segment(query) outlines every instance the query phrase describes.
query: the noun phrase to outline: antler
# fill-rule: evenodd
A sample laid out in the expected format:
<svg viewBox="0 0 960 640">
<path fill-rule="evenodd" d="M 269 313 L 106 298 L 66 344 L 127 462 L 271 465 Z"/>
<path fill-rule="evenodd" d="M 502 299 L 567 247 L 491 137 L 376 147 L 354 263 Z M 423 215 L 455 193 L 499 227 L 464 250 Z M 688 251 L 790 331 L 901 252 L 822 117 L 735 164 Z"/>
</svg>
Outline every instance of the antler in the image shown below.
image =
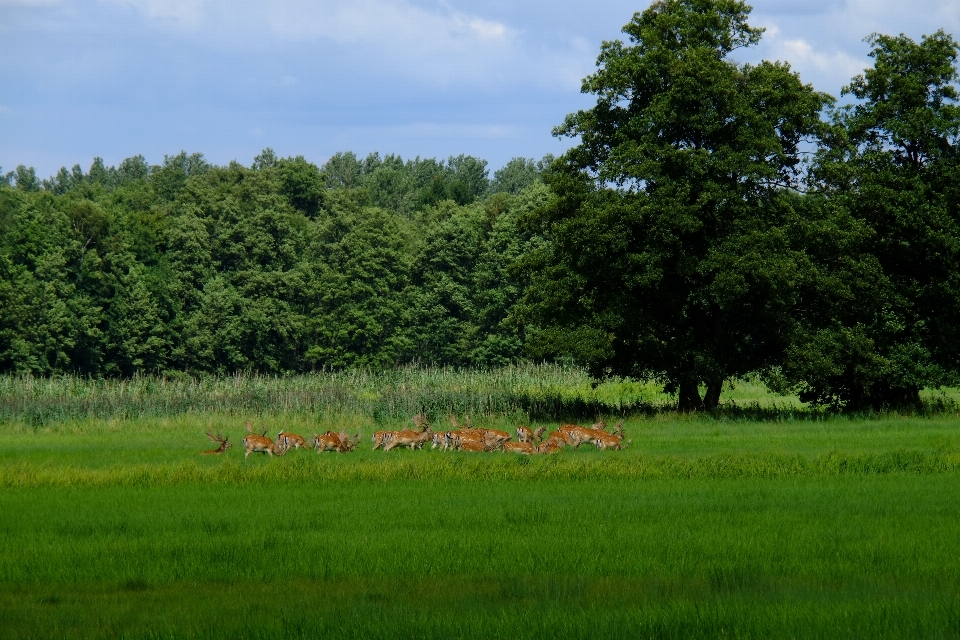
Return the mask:
<svg viewBox="0 0 960 640">
<path fill-rule="evenodd" d="M 457 421 L 455 415 L 450 415 L 449 419 L 454 428 L 459 430 L 461 427 L 459 423 Z"/>
</svg>

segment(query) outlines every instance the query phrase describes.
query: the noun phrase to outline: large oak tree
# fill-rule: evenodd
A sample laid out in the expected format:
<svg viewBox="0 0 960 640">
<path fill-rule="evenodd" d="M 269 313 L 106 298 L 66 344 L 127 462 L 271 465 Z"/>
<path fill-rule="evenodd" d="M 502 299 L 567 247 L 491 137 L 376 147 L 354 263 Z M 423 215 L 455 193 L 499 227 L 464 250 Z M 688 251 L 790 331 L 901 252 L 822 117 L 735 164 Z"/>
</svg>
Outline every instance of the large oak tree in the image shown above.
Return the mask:
<svg viewBox="0 0 960 640">
<path fill-rule="evenodd" d="M 597 64 L 599 71 L 583 80 L 583 92 L 596 95 L 596 106 L 570 115 L 554 134 L 579 138 L 579 143 L 556 162 L 546 178 L 557 197 L 528 222 L 550 241 L 525 263 L 533 279 L 523 313 L 538 327 L 533 342 L 536 354 L 568 353 L 588 363 L 598 372 L 660 377 L 678 394 L 681 409 L 716 406 L 724 379 L 777 364 L 793 334 L 799 284 L 811 268 L 803 251 L 792 242 L 790 229 L 797 221 L 795 188 L 802 179 L 801 146 L 818 135 L 821 111 L 831 98 L 804 84 L 785 63 L 740 64 L 731 57 L 736 50 L 758 43 L 762 30 L 747 25 L 749 7 L 738 0 L 660 0 L 638 14 L 623 29 L 630 42 L 604 42 Z M 708 396 L 702 400 L 697 387 L 705 382 Z"/>
</svg>

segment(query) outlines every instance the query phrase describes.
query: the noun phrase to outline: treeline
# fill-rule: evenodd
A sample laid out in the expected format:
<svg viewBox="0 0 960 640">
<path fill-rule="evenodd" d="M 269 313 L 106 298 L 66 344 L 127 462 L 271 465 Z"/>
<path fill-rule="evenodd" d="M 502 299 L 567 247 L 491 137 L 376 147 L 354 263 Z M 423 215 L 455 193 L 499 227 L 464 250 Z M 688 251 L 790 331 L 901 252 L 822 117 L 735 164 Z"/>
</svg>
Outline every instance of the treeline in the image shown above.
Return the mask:
<svg viewBox="0 0 960 640">
<path fill-rule="evenodd" d="M 577 141 L 560 159 L 514 159 L 490 178 L 485 161 L 464 155 L 444 161 L 338 154 L 321 167 L 264 151 L 251 165 L 209 166 L 200 155 L 179 154 L 152 168 L 139 156 L 107 169 L 101 161 L 40 181 L 31 169 L 19 166 L 0 187 L 0 371 L 126 376 L 138 371 L 286 372 L 404 364 L 491 366 L 529 358 L 573 358 L 595 374 L 661 380 L 685 410 L 716 407 L 726 379 L 757 373 L 773 388 L 815 404 L 858 409 L 917 403 L 920 388 L 960 383 L 960 101 L 957 42 L 941 30 L 916 42 L 905 36 L 871 35 L 873 65 L 842 90 L 846 105 L 804 83 L 786 63 L 740 64 L 729 54 L 759 42 L 763 30 L 748 25 L 749 7 L 737 0 L 661 0 L 624 27 L 629 42 L 607 41 L 583 91 L 596 96 L 596 106 L 570 115 L 554 133 Z"/>
<path fill-rule="evenodd" d="M 128 376 L 138 372 L 229 372 L 241 370 L 280 373 L 363 366 L 383 367 L 412 362 L 469 366 L 497 366 L 523 358 L 523 328 L 507 321 L 523 289 L 508 269 L 535 239 L 518 228 L 517 219 L 547 202 L 548 194 L 540 176 L 551 160 L 515 159 L 489 177 L 485 161 L 464 155 L 444 161 L 336 154 L 322 168 L 298 158 L 278 158 L 267 148 L 250 166 L 212 166 L 199 154 L 166 157 L 162 165 L 151 166 L 139 155 L 109 168 L 98 157 L 86 173 L 77 166 L 41 182 L 32 170 L 21 166 L 0 187 L 0 371 L 46 375 L 64 371 L 96 376 Z"/>
</svg>

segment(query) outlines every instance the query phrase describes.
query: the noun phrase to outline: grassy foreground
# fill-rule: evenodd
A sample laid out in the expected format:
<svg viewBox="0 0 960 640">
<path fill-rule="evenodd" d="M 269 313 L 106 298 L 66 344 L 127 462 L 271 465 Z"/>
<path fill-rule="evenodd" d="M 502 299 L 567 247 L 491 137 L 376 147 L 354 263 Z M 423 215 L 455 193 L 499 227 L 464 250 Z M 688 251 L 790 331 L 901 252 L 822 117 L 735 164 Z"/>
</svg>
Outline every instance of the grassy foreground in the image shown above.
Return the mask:
<svg viewBox="0 0 960 640">
<path fill-rule="evenodd" d="M 960 636 L 960 500 L 960 474 L 726 480 L 429 482 L 425 481 L 303 483 L 139 488 L 22 489 L 0 492 L 0 508 L 7 516 L 0 525 L 0 629 L 4 638 L 169 637 L 256 638 L 309 637 L 387 638 L 693 637 L 942 638 Z"/>
<path fill-rule="evenodd" d="M 129 395 L 129 388 L 49 385 L 26 398 L 0 394 L 0 537 L 0 638 L 911 638 L 960 638 L 960 415 L 947 409 L 921 416 L 832 417 L 771 402 L 764 421 L 735 410 L 693 417 L 655 411 L 626 420 L 632 446 L 623 452 L 566 451 L 553 457 L 370 450 L 370 432 L 409 424 L 409 415 L 388 406 L 401 392 L 363 399 L 362 386 L 336 411 L 307 406 L 269 413 L 269 402 L 220 382 L 209 382 L 197 407 L 162 413 L 188 386 Z M 269 429 L 303 433 L 343 428 L 364 434 L 360 450 L 349 455 L 295 451 L 281 458 L 244 457 L 239 444 L 246 418 Z M 221 457 L 199 456 L 207 429 L 221 429 L 237 445 Z M 475 424 L 512 429 L 521 408 L 474 414 Z M 440 386 L 420 396 L 476 406 L 483 393 L 450 394 Z M 758 406 L 765 400 L 748 384 L 729 394 Z M 309 392 L 277 386 L 274 391 L 308 401 Z M 557 419 L 541 418 L 533 423 L 555 428 Z M 598 393 L 587 384 L 577 394 Z"/>
</svg>

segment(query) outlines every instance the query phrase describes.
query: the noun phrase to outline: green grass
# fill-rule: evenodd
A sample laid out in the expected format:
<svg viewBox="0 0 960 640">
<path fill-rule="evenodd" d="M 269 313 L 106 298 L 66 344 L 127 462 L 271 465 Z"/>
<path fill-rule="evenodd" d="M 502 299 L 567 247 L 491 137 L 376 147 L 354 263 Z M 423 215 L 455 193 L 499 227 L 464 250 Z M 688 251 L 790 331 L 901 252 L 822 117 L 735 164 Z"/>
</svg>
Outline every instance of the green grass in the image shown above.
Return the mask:
<svg viewBox="0 0 960 640">
<path fill-rule="evenodd" d="M 960 470 L 960 417 L 948 415 L 906 418 L 890 416 L 766 422 L 669 415 L 626 420 L 625 429 L 633 444 L 623 452 L 600 452 L 585 445 L 578 451 L 567 451 L 554 456 L 531 458 L 500 454 L 452 454 L 435 451 L 371 451 L 369 436 L 375 428 L 403 428 L 404 422 L 377 424 L 370 419 L 348 418 L 326 421 L 294 416 L 260 417 L 256 422 L 274 434 L 281 429 L 306 435 L 340 427 L 363 434 L 358 451 L 349 455 L 296 450 L 279 459 L 256 454 L 245 460 L 241 444 L 243 419 L 210 414 L 170 418 L 117 421 L 84 420 L 45 428 L 9 427 L 2 432 L 6 446 L 0 449 L 0 487 L 55 486 L 150 486 L 205 482 L 226 483 L 326 481 L 454 480 L 609 479 L 772 477 L 822 477 L 855 473 L 942 473 Z M 204 435 L 205 429 L 221 430 L 236 445 L 221 456 L 200 456 L 198 452 L 212 445 Z M 478 418 L 475 424 L 513 431 L 515 424 L 504 418 Z M 558 423 L 542 423 L 552 430 Z"/>
<path fill-rule="evenodd" d="M 138 488 L 24 489 L 0 493 L 1 512 L 18 515 L 0 523 L 0 626 L 4 637 L 376 637 L 793 637 L 934 638 L 960 635 L 959 474 L 901 475 L 821 479 L 479 482 L 469 481 L 320 482 Z"/>
<path fill-rule="evenodd" d="M 911 415 L 834 416 L 804 408 L 747 380 L 726 391 L 724 408 L 713 416 L 674 414 L 654 388 L 625 380 L 595 386 L 576 370 L 519 369 L 465 374 L 411 370 L 385 375 L 358 374 L 352 388 L 346 373 L 287 379 L 245 378 L 190 381 L 110 381 L 0 379 L 0 638 L 718 638 L 960 638 L 960 417 L 950 396 L 927 398 L 940 409 Z M 369 450 L 372 430 L 407 426 L 414 407 L 427 408 L 435 425 L 444 426 L 449 410 L 468 408 L 476 425 L 512 430 L 520 420 L 555 428 L 564 413 L 588 410 L 611 421 L 639 396 L 625 430 L 634 443 L 622 452 L 568 451 L 549 456 Z M 296 450 L 281 458 L 244 457 L 240 444 L 248 418 L 274 434 L 281 429 L 304 434 L 342 428 L 363 434 L 360 449 L 350 455 Z M 222 456 L 200 456 L 207 429 L 221 430 L 237 445 Z M 544 388 L 553 409 L 536 413 L 530 403 Z"/>
</svg>

